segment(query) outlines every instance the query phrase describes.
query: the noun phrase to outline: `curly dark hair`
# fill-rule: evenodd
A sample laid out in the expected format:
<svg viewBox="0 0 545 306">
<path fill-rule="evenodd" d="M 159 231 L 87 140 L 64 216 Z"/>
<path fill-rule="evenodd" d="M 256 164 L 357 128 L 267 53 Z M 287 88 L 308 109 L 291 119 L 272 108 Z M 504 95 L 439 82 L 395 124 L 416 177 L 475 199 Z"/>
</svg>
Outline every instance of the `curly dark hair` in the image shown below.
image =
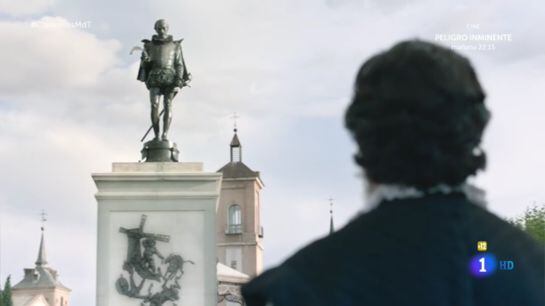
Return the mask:
<svg viewBox="0 0 545 306">
<path fill-rule="evenodd" d="M 363 64 L 357 75 L 353 99 L 345 114 L 345 122 L 359 146 L 359 151 L 355 157 L 356 162 L 364 168 L 366 176 L 375 183 L 396 184 L 424 189 L 440 184 L 457 185 L 464 182 L 468 176 L 473 175 L 480 169 L 484 169 L 486 162 L 486 155 L 479 147 L 484 129 L 490 117 L 490 113 L 484 104 L 485 94 L 468 59 L 451 50 L 431 43 L 418 40 L 400 42 L 389 50 L 374 56 Z"/>
</svg>

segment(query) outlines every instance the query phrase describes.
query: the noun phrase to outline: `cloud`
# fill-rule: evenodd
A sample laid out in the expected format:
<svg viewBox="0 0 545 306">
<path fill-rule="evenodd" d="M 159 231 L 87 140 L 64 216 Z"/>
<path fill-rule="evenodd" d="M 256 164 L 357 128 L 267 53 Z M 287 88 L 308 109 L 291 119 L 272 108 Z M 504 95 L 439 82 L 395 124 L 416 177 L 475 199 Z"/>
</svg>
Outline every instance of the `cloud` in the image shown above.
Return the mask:
<svg viewBox="0 0 545 306">
<path fill-rule="evenodd" d="M 545 106 L 542 102 L 542 86 L 545 82 L 541 67 L 545 65 L 545 56 L 540 59 L 535 58 L 529 61 L 521 60 L 501 66 L 494 66 L 481 70 L 481 78 L 484 87 L 487 91 L 487 98 L 486 102 L 492 113 L 492 119 L 485 135 L 484 147 L 487 152 L 489 160 L 487 170 L 480 180 L 489 192 L 490 208 L 495 212 L 504 216 L 514 216 L 523 212 L 525 208 L 533 202 L 545 203 L 545 194 L 541 187 L 541 176 L 540 169 L 545 168 L 545 162 L 542 157 L 545 146 L 545 140 L 540 136 L 540 132 L 544 127 L 542 116 L 545 112 Z"/>
<path fill-rule="evenodd" d="M 23 1 L 11 0 L 0 0 L 0 13 L 13 16 L 18 16 L 35 14 L 44 12 L 47 9 L 53 6 L 56 2 L 56 0 L 27 0 Z"/>
<path fill-rule="evenodd" d="M 29 22 L 7 21 L 0 22 L 0 34 L 4 40 L 10 42 L 10 48 L 3 48 L 0 61 L 3 71 L 10 72 L 0 74 L 0 90 L 4 95 L 23 95 L 60 92 L 69 88 L 82 88 L 93 86 L 107 69 L 116 64 L 116 53 L 121 45 L 114 40 L 99 40 L 96 36 L 81 29 L 75 28 L 72 24 L 62 17 L 44 17 L 38 20 Z"/>
</svg>

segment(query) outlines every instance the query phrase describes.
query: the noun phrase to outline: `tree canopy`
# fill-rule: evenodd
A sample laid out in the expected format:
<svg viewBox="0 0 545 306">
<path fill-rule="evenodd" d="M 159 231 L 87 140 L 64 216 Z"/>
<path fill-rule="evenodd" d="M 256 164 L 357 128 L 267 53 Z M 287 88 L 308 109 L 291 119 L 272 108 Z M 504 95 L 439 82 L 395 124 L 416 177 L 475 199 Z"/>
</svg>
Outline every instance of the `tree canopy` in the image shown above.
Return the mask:
<svg viewBox="0 0 545 306">
<path fill-rule="evenodd" d="M 528 207 L 523 215 L 514 219 L 509 220 L 511 223 L 525 231 L 535 239 L 541 243 L 545 245 L 545 204 L 540 205 L 535 205 Z"/>
<path fill-rule="evenodd" d="M 11 276 L 8 276 L 6 282 L 5 280 L 4 289 L 1 291 L 0 296 L 0 306 L 13 306 L 11 291 Z"/>
</svg>

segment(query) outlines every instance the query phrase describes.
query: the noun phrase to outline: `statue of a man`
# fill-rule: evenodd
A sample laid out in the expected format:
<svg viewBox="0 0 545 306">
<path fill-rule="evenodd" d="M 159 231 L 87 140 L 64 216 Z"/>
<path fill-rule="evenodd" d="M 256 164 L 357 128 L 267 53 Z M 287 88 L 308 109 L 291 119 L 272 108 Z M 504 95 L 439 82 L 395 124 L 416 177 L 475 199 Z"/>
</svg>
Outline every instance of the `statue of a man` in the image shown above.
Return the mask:
<svg viewBox="0 0 545 306">
<path fill-rule="evenodd" d="M 151 106 L 151 118 L 152 126 L 155 136 L 155 140 L 167 141 L 167 135 L 172 119 L 172 102 L 179 89 L 187 85 L 191 77 L 186 68 L 183 57 L 181 45 L 182 40 L 173 40 L 172 35 L 168 35 L 169 26 L 165 20 L 161 19 L 156 22 L 154 27 L 157 34 L 152 37 L 151 41 L 146 39 L 142 40 L 144 47 L 142 53 L 140 67 L 137 79 L 145 83 L 149 90 Z M 160 122 L 159 103 L 161 95 L 163 98 L 164 111 L 163 120 L 163 127 L 161 138 L 159 138 L 160 130 Z"/>
</svg>

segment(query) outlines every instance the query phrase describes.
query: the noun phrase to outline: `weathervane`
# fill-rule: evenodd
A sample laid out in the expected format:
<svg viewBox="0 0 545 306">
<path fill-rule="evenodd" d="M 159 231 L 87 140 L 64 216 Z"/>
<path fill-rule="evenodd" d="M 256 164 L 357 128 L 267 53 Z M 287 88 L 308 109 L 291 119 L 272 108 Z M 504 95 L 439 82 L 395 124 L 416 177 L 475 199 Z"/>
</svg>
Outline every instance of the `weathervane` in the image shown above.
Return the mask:
<svg viewBox="0 0 545 306">
<path fill-rule="evenodd" d="M 237 119 L 240 118 L 236 112 L 234 112 L 232 116 L 231 114 L 231 118 L 233 119 L 234 132 L 236 133 L 238 131 L 237 126 Z"/>
<path fill-rule="evenodd" d="M 47 222 L 47 214 L 42 208 L 42 212 L 40 214 L 40 220 L 42 224 L 41 226 L 41 230 L 44 231 L 45 225 L 46 220 Z"/>
</svg>

